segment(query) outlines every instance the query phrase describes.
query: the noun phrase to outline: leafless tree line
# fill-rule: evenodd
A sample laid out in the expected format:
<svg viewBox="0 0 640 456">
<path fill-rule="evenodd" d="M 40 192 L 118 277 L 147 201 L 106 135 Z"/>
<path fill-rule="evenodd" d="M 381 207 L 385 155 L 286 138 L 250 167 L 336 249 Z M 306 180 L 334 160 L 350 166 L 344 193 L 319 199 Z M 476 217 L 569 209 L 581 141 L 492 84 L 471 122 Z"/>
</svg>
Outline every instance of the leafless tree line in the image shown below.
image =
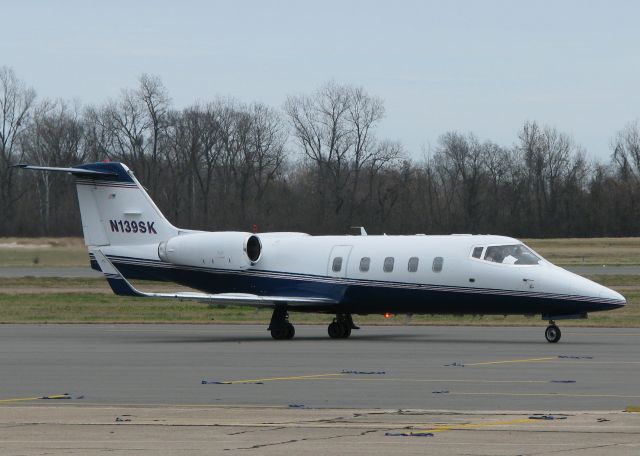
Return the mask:
<svg viewBox="0 0 640 456">
<path fill-rule="evenodd" d="M 634 121 L 613 135 L 609 163 L 588 162 L 583 149 L 567 134 L 531 121 L 522 125 L 516 144 L 507 147 L 476 137 L 473 133 L 445 132 L 421 160 L 410 160 L 400 143 L 376 136 L 377 129 L 384 116 L 384 101 L 357 87 L 328 83 L 313 93 L 289 97 L 281 110 L 258 103 L 244 104 L 231 99 L 219 99 L 178 110 L 173 107 L 168 92 L 158 77 L 141 75 L 137 89 L 123 90 L 120 96 L 99 106 L 82 107 L 62 100 L 40 100 L 9 68 L 1 67 L 0 78 L 0 236 L 80 235 L 79 213 L 70 176 L 20 172 L 10 165 L 26 162 L 52 166 L 64 166 L 106 159 L 123 162 L 131 167 L 168 218 L 177 225 L 197 229 L 220 230 L 229 229 L 250 230 L 255 223 L 262 230 L 304 231 L 316 234 L 350 232 L 351 226 L 365 226 L 370 233 L 495 233 L 523 237 L 640 235 L 640 125 Z"/>
</svg>

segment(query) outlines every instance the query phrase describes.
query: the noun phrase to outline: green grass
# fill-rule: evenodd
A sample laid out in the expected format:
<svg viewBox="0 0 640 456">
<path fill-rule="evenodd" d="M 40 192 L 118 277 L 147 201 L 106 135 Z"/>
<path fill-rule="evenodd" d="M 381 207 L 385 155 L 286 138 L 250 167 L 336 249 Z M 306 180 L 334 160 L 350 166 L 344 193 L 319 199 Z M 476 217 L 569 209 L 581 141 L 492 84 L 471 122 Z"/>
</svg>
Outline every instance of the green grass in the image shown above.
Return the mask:
<svg viewBox="0 0 640 456">
<path fill-rule="evenodd" d="M 550 262 L 559 265 L 640 265 L 640 238 L 570 238 L 566 239 L 532 239 L 523 241 Z"/>
<path fill-rule="evenodd" d="M 3 289 L 12 288 L 20 289 L 41 288 L 46 288 L 55 291 L 55 289 L 77 288 L 79 292 L 83 291 L 87 289 L 104 288 L 105 290 L 109 289 L 108 285 L 105 279 L 101 277 L 91 278 L 78 278 L 56 277 L 40 277 L 29 276 L 25 277 L 0 277 L 0 293 Z"/>
<path fill-rule="evenodd" d="M 87 266 L 89 262 L 88 253 L 81 238 L 0 238 L 0 267 L 70 267 Z"/>
<path fill-rule="evenodd" d="M 81 249 L 39 249 L 18 251 L 14 251 L 6 249 L 0 249 L 0 267 L 80 267 L 89 265 L 89 257 L 85 248 Z"/>
</svg>

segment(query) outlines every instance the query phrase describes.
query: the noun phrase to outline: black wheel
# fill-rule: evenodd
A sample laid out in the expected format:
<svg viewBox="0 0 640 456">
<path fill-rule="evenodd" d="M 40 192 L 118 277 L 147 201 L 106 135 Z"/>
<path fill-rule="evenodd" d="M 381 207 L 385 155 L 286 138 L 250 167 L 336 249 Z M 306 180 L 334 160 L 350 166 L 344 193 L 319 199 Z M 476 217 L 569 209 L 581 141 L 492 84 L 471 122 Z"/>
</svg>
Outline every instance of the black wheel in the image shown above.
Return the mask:
<svg viewBox="0 0 640 456">
<path fill-rule="evenodd" d="M 341 322 L 334 321 L 329 325 L 328 329 L 328 333 L 331 338 L 338 338 L 343 339 L 348 338 L 351 334 L 351 327 L 348 325 Z"/>
<path fill-rule="evenodd" d="M 334 321 L 328 327 L 328 335 L 332 338 L 336 339 L 337 338 L 341 338 L 342 336 L 342 325 Z"/>
<path fill-rule="evenodd" d="M 550 325 L 546 328 L 545 333 L 545 337 L 548 342 L 552 343 L 556 343 L 560 340 L 561 336 L 561 332 L 559 328 L 555 325 Z"/>
<path fill-rule="evenodd" d="M 291 323 L 287 323 L 287 330 L 286 339 L 293 339 L 295 335 L 295 328 Z"/>
<path fill-rule="evenodd" d="M 277 326 L 270 331 L 273 339 L 278 340 L 284 340 L 293 338 L 295 331 L 293 325 L 289 323 L 285 323 Z"/>
</svg>

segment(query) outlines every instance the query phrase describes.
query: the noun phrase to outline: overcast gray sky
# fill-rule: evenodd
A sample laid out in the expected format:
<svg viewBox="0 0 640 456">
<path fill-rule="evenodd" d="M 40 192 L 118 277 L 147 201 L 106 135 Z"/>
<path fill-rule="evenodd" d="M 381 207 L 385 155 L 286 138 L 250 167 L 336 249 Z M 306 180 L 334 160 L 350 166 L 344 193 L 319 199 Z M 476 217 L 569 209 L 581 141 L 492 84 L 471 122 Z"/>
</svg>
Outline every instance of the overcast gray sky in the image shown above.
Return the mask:
<svg viewBox="0 0 640 456">
<path fill-rule="evenodd" d="M 507 146 L 515 142 L 518 130 L 526 120 L 536 120 L 571 134 L 593 157 L 608 159 L 611 136 L 640 115 L 640 1 L 347 1 L 113 1 L 64 1 L 0 0 L 0 64 L 9 66 L 42 97 L 78 99 L 84 103 L 99 103 L 118 95 L 123 87 L 134 87 L 141 72 L 160 75 L 177 108 L 219 96 L 231 96 L 246 102 L 261 101 L 280 108 L 287 94 L 308 93 L 329 80 L 362 86 L 370 93 L 384 98 L 387 113 L 380 134 L 401 141 L 412 156 L 419 157 L 423 146 L 435 145 L 439 135 L 449 130 L 470 131 Z"/>
</svg>

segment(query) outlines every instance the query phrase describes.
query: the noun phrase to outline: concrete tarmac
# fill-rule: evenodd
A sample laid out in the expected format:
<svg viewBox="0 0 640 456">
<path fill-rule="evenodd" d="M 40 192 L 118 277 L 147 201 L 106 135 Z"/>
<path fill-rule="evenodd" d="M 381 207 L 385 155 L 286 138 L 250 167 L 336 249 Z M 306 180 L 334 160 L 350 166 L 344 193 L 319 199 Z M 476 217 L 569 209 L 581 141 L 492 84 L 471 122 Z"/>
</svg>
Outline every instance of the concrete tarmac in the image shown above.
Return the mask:
<svg viewBox="0 0 640 456">
<path fill-rule="evenodd" d="M 558 345 L 544 341 L 543 324 L 536 328 L 390 326 L 364 327 L 347 340 L 330 340 L 325 327 L 298 325 L 296 340 L 273 341 L 264 326 L 190 325 L 0 325 L 0 454 L 97 454 L 107 451 L 114 454 L 329 454 L 439 454 L 510 455 L 527 454 L 636 455 L 640 449 L 640 413 L 623 413 L 640 409 L 640 374 L 639 329 L 566 328 Z"/>
<path fill-rule="evenodd" d="M 526 413 L 466 412 L 447 412 L 412 410 L 248 408 L 210 407 L 55 406 L 48 405 L 37 407 L 12 406 L 0 408 L 0 453 L 15 455 L 69 454 L 88 455 L 112 454 L 117 455 L 147 454 L 160 455 L 339 455 L 385 456 L 390 455 L 553 455 L 594 456 L 598 455 L 631 456 L 640 453 L 640 414 L 613 412 L 569 412 L 547 415 L 547 419 Z"/>
</svg>

